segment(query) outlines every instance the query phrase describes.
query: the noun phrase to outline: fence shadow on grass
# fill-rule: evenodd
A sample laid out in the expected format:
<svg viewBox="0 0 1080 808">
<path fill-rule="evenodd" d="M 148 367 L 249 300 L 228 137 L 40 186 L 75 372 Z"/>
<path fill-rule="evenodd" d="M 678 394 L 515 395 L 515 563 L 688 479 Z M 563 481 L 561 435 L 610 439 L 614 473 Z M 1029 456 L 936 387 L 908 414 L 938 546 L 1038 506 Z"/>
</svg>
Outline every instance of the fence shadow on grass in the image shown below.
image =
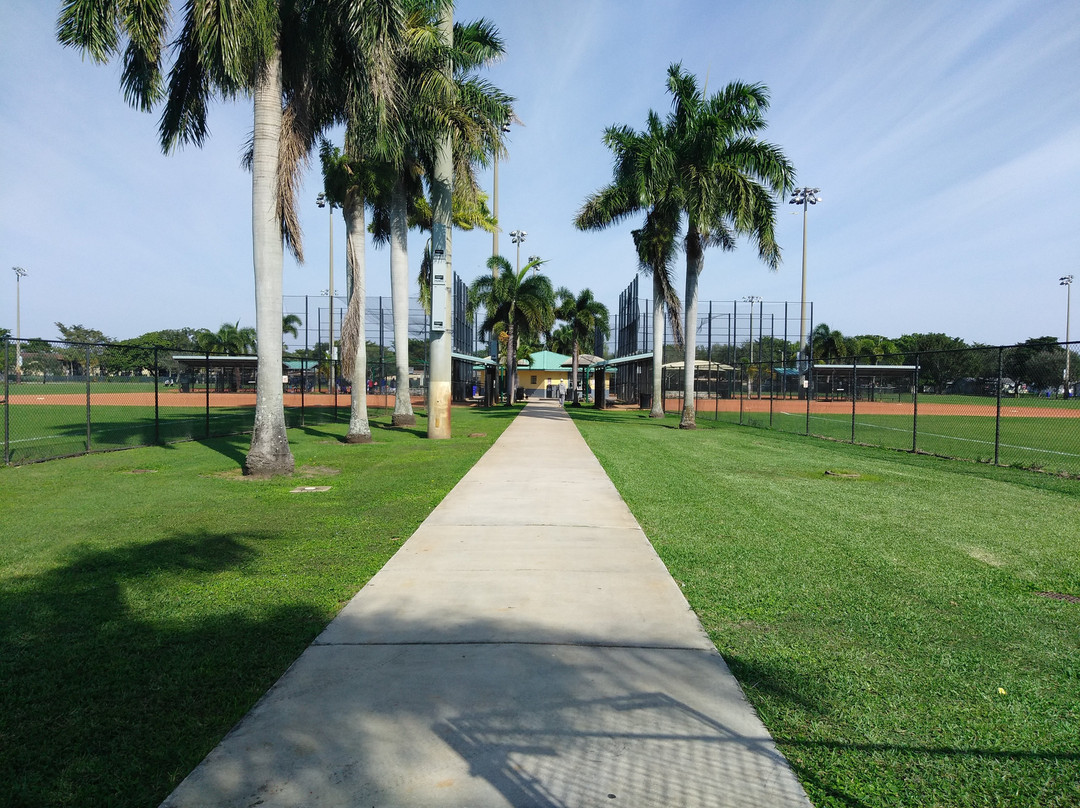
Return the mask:
<svg viewBox="0 0 1080 808">
<path fill-rule="evenodd" d="M 1066 794 L 1080 771 L 1080 752 L 1071 749 L 1035 750 L 1028 748 L 999 748 L 939 745 L 924 743 L 868 743 L 784 735 L 782 730 L 774 733 L 774 739 L 813 800 L 825 794 L 833 803 L 850 808 L 869 808 L 888 804 L 888 773 L 911 768 L 923 772 L 927 779 L 956 783 L 957 793 L 919 792 L 922 799 L 957 805 L 972 793 L 987 796 L 1002 796 L 998 782 L 1004 776 L 1024 790 L 1015 804 L 1041 804 L 1046 794 L 1032 793 L 1032 789 L 1047 787 L 1047 795 L 1058 796 Z M 769 665 L 726 653 L 725 659 L 751 701 L 771 713 L 763 699 L 803 714 L 797 721 L 808 726 L 828 717 L 832 711 L 827 672 L 788 665 Z M 876 795 L 868 802 L 851 791 L 861 783 L 874 785 L 868 792 Z M 1007 766 L 1011 771 L 1003 775 L 1002 768 Z M 916 729 L 911 738 L 919 738 Z"/>
<path fill-rule="evenodd" d="M 267 697 L 166 802 L 166 806 L 227 806 L 308 804 L 359 805 L 509 805 L 542 808 L 605 804 L 614 799 L 629 805 L 712 805 L 734 792 L 742 805 L 804 805 L 764 731 L 726 708 L 735 695 L 719 657 L 705 650 L 608 647 L 528 641 L 550 636 L 550 627 L 514 617 L 512 634 L 526 640 L 506 643 L 506 620 L 482 617 L 452 618 L 452 626 L 420 611 L 368 609 L 354 601 L 336 624 L 302 655 Z M 437 642 L 414 640 L 437 635 Z"/>
<path fill-rule="evenodd" d="M 213 601 L 214 575 L 240 569 L 258 556 L 258 543 L 275 538 L 267 533 L 188 533 L 147 544 L 103 550 L 77 549 L 64 563 L 40 574 L 9 578 L 0 591 L 0 805 L 156 805 L 270 685 L 321 628 L 325 619 L 307 606 L 277 606 L 261 613 L 243 603 Z M 160 597 L 176 598 L 175 605 L 155 602 Z"/>
</svg>

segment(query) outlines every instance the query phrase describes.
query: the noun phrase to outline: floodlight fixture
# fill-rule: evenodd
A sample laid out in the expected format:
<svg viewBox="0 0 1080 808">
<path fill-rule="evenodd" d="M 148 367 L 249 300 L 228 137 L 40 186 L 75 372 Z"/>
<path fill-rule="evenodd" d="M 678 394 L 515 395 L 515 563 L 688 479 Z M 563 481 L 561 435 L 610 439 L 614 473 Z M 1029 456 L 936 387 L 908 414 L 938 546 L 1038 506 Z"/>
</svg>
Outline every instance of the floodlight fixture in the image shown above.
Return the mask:
<svg viewBox="0 0 1080 808">
<path fill-rule="evenodd" d="M 816 205 L 821 199 L 819 188 L 803 187 L 794 190 L 789 203 L 803 206 L 803 239 L 802 262 L 801 294 L 800 301 L 800 328 L 799 355 L 804 354 L 806 345 L 806 296 L 807 274 L 807 210 L 809 205 Z"/>
</svg>

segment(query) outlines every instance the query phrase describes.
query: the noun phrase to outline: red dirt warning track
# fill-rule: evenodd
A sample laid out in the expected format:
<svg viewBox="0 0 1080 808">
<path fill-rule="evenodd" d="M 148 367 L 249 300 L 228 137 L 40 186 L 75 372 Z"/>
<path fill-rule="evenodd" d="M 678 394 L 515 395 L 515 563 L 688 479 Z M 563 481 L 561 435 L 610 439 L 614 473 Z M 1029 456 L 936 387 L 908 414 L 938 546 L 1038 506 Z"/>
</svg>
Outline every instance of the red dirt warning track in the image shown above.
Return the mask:
<svg viewBox="0 0 1080 808">
<path fill-rule="evenodd" d="M 990 405 L 944 404 L 919 402 L 919 415 L 995 416 L 997 407 Z M 115 406 L 154 407 L 154 392 L 132 392 L 128 393 L 91 393 L 90 406 Z M 1001 414 L 1005 417 L 1054 418 L 1080 418 L 1080 409 L 1067 408 L 1002 406 Z M 85 405 L 86 394 L 21 394 L 11 396 L 10 403 L 14 405 Z M 890 415 L 913 416 L 914 410 L 912 403 L 874 402 L 857 402 L 857 415 Z M 206 394 L 202 392 L 186 393 L 170 390 L 159 394 L 158 406 L 167 407 L 201 407 L 206 405 Z M 336 397 L 327 393 L 307 393 L 301 398 L 300 393 L 285 393 L 284 398 L 285 407 L 301 407 L 333 407 Z M 210 402 L 213 407 L 255 407 L 255 393 L 211 393 Z M 696 409 L 699 413 L 740 412 L 739 399 L 698 399 Z M 811 402 L 811 414 L 850 414 L 852 409 L 850 401 Z M 805 414 L 805 402 L 790 399 L 772 401 L 772 410 L 779 413 Z M 766 413 L 770 411 L 770 401 L 766 399 L 743 399 L 740 406 L 743 412 Z M 394 396 L 368 394 L 368 406 L 375 408 L 393 407 Z M 680 412 L 682 407 L 682 398 L 666 400 L 667 412 Z M 350 401 L 349 394 L 338 394 L 336 406 L 348 408 Z M 421 396 L 412 396 L 412 404 L 422 406 L 426 400 Z"/>
<path fill-rule="evenodd" d="M 154 392 L 130 392 L 126 393 L 90 393 L 90 406 L 113 406 L 154 407 Z M 46 394 L 14 394 L 10 398 L 10 404 L 43 405 L 86 405 L 86 394 Z M 203 407 L 206 403 L 206 394 L 202 392 L 184 393 L 170 390 L 159 394 L 158 405 L 164 407 Z M 255 393 L 221 393 L 211 392 L 210 397 L 211 407 L 255 407 L 256 397 Z M 335 396 L 327 393 L 308 393 L 303 395 L 303 405 L 311 407 L 333 407 Z M 394 395 L 369 395 L 367 404 L 371 407 L 393 407 Z M 301 407 L 301 393 L 286 393 L 284 397 L 285 407 Z M 338 394 L 337 402 L 338 407 L 349 407 L 351 397 L 347 394 Z M 413 405 L 425 403 L 423 397 L 412 396 Z"/>
</svg>

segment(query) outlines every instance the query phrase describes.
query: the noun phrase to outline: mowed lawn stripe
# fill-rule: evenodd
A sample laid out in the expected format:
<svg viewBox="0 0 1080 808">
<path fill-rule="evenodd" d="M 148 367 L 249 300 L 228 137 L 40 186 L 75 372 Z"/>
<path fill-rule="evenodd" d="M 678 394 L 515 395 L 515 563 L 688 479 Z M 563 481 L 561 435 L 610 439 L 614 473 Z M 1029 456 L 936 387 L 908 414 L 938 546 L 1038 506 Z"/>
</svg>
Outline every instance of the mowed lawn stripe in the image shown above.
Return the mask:
<svg viewBox="0 0 1080 808">
<path fill-rule="evenodd" d="M 0 520 L 6 540 L 0 544 L 0 805 L 142 806 L 158 804 L 274 682 L 348 600 L 376 572 L 501 433 L 518 409 L 480 411 L 454 408 L 454 439 L 428 441 L 422 412 L 414 429 L 390 429 L 388 411 L 373 418 L 373 444 L 343 445 L 346 424 L 322 424 L 289 431 L 298 471 L 294 477 L 251 481 L 238 474 L 249 440 L 244 436 L 93 455 L 0 470 Z M 325 493 L 290 493 L 296 486 L 331 486 Z"/>
<path fill-rule="evenodd" d="M 1080 482 L 1027 471 L 950 461 L 707 422 L 695 431 L 679 431 L 675 415 L 659 421 L 634 413 L 584 411 L 574 412 L 579 427 L 676 579 L 818 806 L 999 805 L 1076 806 L 1080 795 L 1080 604 L 1039 595 L 1046 592 L 1080 596 L 1079 528 Z"/>
</svg>

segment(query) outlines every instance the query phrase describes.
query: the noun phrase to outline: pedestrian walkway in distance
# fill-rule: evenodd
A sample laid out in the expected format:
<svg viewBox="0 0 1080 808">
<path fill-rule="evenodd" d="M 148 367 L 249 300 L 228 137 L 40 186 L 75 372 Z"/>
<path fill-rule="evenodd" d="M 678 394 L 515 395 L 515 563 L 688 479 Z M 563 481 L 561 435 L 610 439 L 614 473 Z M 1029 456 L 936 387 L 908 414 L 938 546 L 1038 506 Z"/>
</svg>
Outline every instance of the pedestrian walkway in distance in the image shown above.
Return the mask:
<svg viewBox="0 0 1080 808">
<path fill-rule="evenodd" d="M 563 409 L 554 401 L 531 402 L 378 574 L 366 585 L 278 682 L 162 805 L 181 806 L 434 806 L 575 808 L 579 806 L 736 806 L 809 808 L 804 792 L 620 496 Z"/>
</svg>

